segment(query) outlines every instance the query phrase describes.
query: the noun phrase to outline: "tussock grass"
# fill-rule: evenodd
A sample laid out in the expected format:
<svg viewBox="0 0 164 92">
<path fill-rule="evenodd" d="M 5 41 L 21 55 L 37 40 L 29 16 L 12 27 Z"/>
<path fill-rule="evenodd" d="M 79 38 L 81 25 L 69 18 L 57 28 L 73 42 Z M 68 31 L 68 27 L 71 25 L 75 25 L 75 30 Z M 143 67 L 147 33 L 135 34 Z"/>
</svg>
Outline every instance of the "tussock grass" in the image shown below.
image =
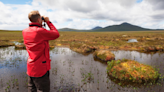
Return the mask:
<svg viewBox="0 0 164 92">
<path fill-rule="evenodd" d="M 122 60 L 114 60 L 110 62 L 108 62 L 107 71 L 107 73 L 111 76 L 116 78 L 117 79 L 124 81 L 129 81 L 137 83 L 143 83 L 147 82 L 145 83 L 150 82 L 155 83 L 158 78 L 159 78 L 159 74 L 158 71 L 157 71 L 152 67 L 148 65 L 140 64 L 139 62 L 132 60 L 124 59 Z"/>
</svg>

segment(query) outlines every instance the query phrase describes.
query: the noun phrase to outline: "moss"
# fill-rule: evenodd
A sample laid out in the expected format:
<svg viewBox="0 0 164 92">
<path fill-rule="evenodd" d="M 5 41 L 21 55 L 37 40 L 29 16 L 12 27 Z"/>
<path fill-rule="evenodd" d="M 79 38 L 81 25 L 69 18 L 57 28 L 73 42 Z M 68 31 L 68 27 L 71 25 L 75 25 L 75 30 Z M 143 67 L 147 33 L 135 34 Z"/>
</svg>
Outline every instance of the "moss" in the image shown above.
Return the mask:
<svg viewBox="0 0 164 92">
<path fill-rule="evenodd" d="M 152 67 L 148 65 L 141 64 L 136 61 L 125 59 L 123 60 L 114 60 L 110 62 L 108 62 L 107 71 L 107 73 L 111 76 L 116 78 L 120 80 L 125 80 L 125 79 L 132 82 L 140 82 L 138 83 L 147 82 L 153 82 L 157 80 L 159 76 L 159 73 Z"/>
<path fill-rule="evenodd" d="M 107 59 L 106 58 L 106 55 L 104 54 L 97 54 L 97 57 L 103 60 Z"/>
<path fill-rule="evenodd" d="M 111 52 L 108 50 L 98 50 L 93 53 L 94 57 L 102 61 L 107 61 L 105 62 L 110 61 L 115 59 L 115 55 Z"/>
<path fill-rule="evenodd" d="M 79 53 L 86 54 L 92 52 L 97 49 L 95 46 L 85 45 L 87 44 L 76 43 L 72 43 L 70 46 L 71 50 L 75 51 Z"/>
</svg>

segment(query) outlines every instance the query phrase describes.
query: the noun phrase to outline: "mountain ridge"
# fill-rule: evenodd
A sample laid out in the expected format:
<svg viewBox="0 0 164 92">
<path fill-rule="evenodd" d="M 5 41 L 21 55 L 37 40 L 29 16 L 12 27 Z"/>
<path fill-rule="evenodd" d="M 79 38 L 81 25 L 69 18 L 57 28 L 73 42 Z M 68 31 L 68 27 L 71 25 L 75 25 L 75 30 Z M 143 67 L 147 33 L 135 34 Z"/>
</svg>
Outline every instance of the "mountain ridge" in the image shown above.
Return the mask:
<svg viewBox="0 0 164 92">
<path fill-rule="evenodd" d="M 102 28 L 103 27 L 97 26 L 91 29 L 92 30 L 97 30 Z"/>
<path fill-rule="evenodd" d="M 125 22 L 119 25 L 116 25 L 108 26 L 100 30 L 101 29 L 97 30 L 95 31 L 140 31 L 151 30 L 147 28 L 142 28 L 142 27 L 130 24 L 130 23 Z"/>
<path fill-rule="evenodd" d="M 164 29 L 151 29 L 145 28 L 135 25 L 125 22 L 119 25 L 113 25 L 107 26 L 103 28 L 99 26 L 97 26 L 89 30 L 81 30 L 77 29 L 65 28 L 59 29 L 59 31 L 75 31 L 80 32 L 78 31 L 82 32 L 80 31 L 84 32 L 82 31 L 87 32 L 106 32 L 110 31 L 108 32 L 113 31 L 142 31 L 157 30 L 164 30 Z"/>
</svg>

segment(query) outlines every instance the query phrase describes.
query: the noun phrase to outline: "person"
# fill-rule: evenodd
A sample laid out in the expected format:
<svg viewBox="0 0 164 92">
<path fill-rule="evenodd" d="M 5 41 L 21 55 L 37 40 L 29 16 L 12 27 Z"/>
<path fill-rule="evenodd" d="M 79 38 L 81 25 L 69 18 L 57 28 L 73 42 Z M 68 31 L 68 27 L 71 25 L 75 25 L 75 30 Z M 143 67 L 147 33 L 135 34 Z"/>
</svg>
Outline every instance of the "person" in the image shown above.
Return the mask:
<svg viewBox="0 0 164 92">
<path fill-rule="evenodd" d="M 26 47 L 26 49 L 29 55 L 27 62 L 27 66 L 28 84 L 28 92 L 49 92 L 50 90 L 50 81 L 49 77 L 50 63 L 49 46 L 49 40 L 53 40 L 58 38 L 59 37 L 59 33 L 58 31 L 52 23 L 50 22 L 49 17 L 43 16 L 40 15 L 39 11 L 31 11 L 28 15 L 28 17 L 31 22 L 30 24 L 29 22 L 29 27 L 23 30 L 22 33 L 24 41 L 24 43 Z M 43 18 L 44 20 L 50 29 L 51 30 L 47 30 L 42 27 L 42 24 Z"/>
</svg>

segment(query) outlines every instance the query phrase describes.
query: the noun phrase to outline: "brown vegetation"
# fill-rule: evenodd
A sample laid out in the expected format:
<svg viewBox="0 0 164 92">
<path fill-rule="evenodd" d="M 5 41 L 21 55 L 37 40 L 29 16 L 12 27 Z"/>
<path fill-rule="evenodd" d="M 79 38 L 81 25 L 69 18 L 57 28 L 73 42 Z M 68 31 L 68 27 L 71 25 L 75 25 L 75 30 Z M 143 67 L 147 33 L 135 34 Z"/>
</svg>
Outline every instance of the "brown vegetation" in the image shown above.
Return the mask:
<svg viewBox="0 0 164 92">
<path fill-rule="evenodd" d="M 158 51 L 164 51 L 164 31 L 147 31 L 141 32 L 141 31 L 139 32 L 60 32 L 60 36 L 58 39 L 50 41 L 50 46 L 70 46 L 73 50 L 73 47 L 76 49 L 81 49 L 78 47 L 76 47 L 72 45 L 74 44 L 78 44 L 82 45 L 79 47 L 83 47 L 84 43 L 87 47 L 93 47 L 97 49 L 101 49 L 118 50 L 134 50 L 147 52 Z M 14 31 L 0 31 L 0 42 L 1 40 L 0 47 L 9 46 L 11 46 L 10 41 L 19 41 L 23 42 L 22 32 Z M 130 43 L 126 42 L 130 39 L 136 39 L 139 41 L 136 43 Z M 88 51 L 83 51 L 86 52 Z"/>
<path fill-rule="evenodd" d="M 111 51 L 107 50 L 98 50 L 96 51 L 95 51 L 93 55 L 94 55 L 94 57 L 102 61 L 106 61 L 104 62 L 110 61 L 115 59 L 115 56 Z"/>
</svg>

